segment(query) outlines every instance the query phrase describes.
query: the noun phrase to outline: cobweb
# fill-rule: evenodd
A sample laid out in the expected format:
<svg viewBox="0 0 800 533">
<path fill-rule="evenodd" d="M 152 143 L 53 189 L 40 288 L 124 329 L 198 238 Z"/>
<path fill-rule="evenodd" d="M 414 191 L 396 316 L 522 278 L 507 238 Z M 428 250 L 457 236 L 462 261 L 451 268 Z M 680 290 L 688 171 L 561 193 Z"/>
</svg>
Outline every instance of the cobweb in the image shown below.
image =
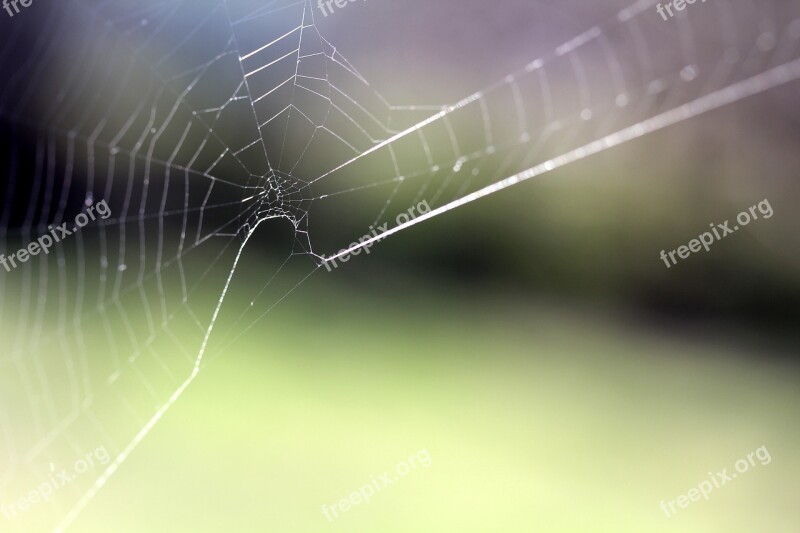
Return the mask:
<svg viewBox="0 0 800 533">
<path fill-rule="evenodd" d="M 0 167 L 7 178 L 2 194 L 1 247 L 8 255 L 103 199 L 114 215 L 96 222 L 12 272 L 0 271 L 0 322 L 4 338 L 0 366 L 0 504 L 10 505 L 92 450 L 105 447 L 111 461 L 74 476 L 48 499 L 10 519 L 0 514 L 1 528 L 20 531 L 63 530 L 69 527 L 206 365 L 208 353 L 221 353 L 316 271 L 372 242 L 358 239 L 383 225 L 382 239 L 503 189 L 664 128 L 800 78 L 800 3 L 775 0 L 709 2 L 692 6 L 667 24 L 656 14 L 654 1 L 607 2 L 577 35 L 567 35 L 555 49 L 531 51 L 528 64 L 449 105 L 392 106 L 317 28 L 317 4 L 304 0 L 55 1 L 9 21 L 0 53 L 3 148 Z M 265 246 L 270 251 L 255 271 L 239 272 L 243 256 Z M 424 199 L 433 210 L 411 219 L 395 218 Z M 337 223 L 342 211 L 361 223 Z"/>
</svg>

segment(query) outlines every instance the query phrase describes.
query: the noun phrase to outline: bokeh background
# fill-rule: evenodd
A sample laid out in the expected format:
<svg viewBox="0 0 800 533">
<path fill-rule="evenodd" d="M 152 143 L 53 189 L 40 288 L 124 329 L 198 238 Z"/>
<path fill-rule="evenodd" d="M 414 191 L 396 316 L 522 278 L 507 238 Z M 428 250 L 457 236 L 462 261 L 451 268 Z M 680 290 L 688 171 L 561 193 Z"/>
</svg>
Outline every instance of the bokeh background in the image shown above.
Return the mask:
<svg viewBox="0 0 800 533">
<path fill-rule="evenodd" d="M 624 144 L 404 230 L 328 273 L 319 260 L 424 199 L 436 207 L 524 167 L 532 145 L 514 146 L 509 167 L 487 154 L 469 163 L 464 173 L 449 173 L 454 160 L 486 144 L 481 115 L 453 119 L 453 137 L 436 131 L 347 168 L 308 189 L 302 186 L 352 156 L 291 113 L 260 130 L 274 174 L 258 156 L 243 155 L 247 172 L 223 150 L 244 146 L 259 135 L 255 124 L 279 112 L 284 98 L 332 129 L 343 128 L 313 94 L 275 92 L 276 103 L 242 105 L 238 56 L 301 25 L 326 63 L 310 64 L 380 120 L 352 116 L 380 140 L 501 79 L 597 24 L 610 29 L 608 46 L 626 60 L 643 52 L 615 39 L 622 0 L 587 6 L 585 2 L 356 1 L 322 18 L 312 2 L 158 2 L 131 7 L 123 2 L 37 2 L 12 19 L 1 14 L 2 53 L 2 251 L 12 254 L 52 222 L 74 218 L 87 196 L 108 198 L 113 224 L 86 229 L 54 253 L 11 273 L 1 271 L 0 370 L 0 504 L 8 505 L 79 456 L 102 444 L 116 457 L 190 373 L 246 232 L 260 216 L 268 216 L 244 247 L 210 335 L 199 375 L 70 525 L 69 531 L 437 532 L 441 531 L 664 532 L 797 531 L 800 463 L 798 364 L 800 291 L 797 81 Z M 695 4 L 670 26 L 650 6 L 639 15 L 653 71 L 623 60 L 620 67 L 637 110 L 603 107 L 606 63 L 585 58 L 586 89 L 604 126 L 574 127 L 541 154 L 557 155 L 587 140 L 796 59 L 800 51 L 800 5 L 793 0 Z M 103 473 L 95 468 L 13 522 L 0 515 L 0 531 L 52 531 Z M 667 270 L 659 256 L 766 198 L 775 212 Z M 434 461 L 330 523 L 321 512 L 423 448 Z M 763 445 L 772 458 L 668 519 L 659 508 Z M 582 108 L 569 105 L 576 79 L 557 69 L 550 80 L 556 117 L 541 112 L 542 94 L 522 95 L 532 136 Z M 515 136 L 519 106 L 502 93 L 485 99 L 497 140 Z M 661 70 L 690 63 L 702 66 L 697 84 L 684 88 Z M 175 101 L 195 110 L 226 102 L 223 115 L 203 114 L 215 134 L 183 127 L 198 120 Z M 271 88 L 298 65 L 292 56 L 251 82 Z M 284 196 L 253 207 L 240 199 L 275 184 Z M 332 70 L 344 57 L 369 88 Z M 203 245 L 174 254 L 187 230 Z M 186 94 L 187 81 L 203 67 L 209 72 Z M 446 171 L 431 170 L 424 159 L 426 148 Z M 663 95 L 650 93 L 655 79 L 667 86 Z M 417 174 L 401 189 L 394 178 Z"/>
</svg>

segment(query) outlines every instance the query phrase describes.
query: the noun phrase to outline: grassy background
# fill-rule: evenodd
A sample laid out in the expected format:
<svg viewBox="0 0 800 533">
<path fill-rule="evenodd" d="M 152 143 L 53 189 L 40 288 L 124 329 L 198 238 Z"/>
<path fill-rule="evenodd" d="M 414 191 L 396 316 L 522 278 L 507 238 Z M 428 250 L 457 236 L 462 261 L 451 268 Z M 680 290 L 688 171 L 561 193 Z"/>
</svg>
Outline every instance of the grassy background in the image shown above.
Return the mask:
<svg viewBox="0 0 800 533">
<path fill-rule="evenodd" d="M 253 329 L 223 356 L 211 359 L 202 376 L 131 457 L 76 523 L 76 532 L 104 532 L 112 522 L 116 531 L 435 532 L 446 531 L 651 532 L 795 531 L 800 518 L 794 489 L 800 469 L 798 446 L 796 369 L 776 358 L 764 358 L 758 346 L 737 345 L 735 337 L 717 341 L 668 338 L 662 333 L 543 306 L 524 305 L 478 294 L 438 299 L 417 288 L 378 297 L 343 289 L 320 278 L 309 282 L 306 293 L 316 295 L 313 312 L 302 297 L 289 299 L 260 329 Z M 773 458 L 669 519 L 659 510 L 659 501 L 676 497 L 764 444 Z M 423 448 L 428 449 L 434 464 L 417 470 L 329 525 L 321 511 Z"/>
</svg>

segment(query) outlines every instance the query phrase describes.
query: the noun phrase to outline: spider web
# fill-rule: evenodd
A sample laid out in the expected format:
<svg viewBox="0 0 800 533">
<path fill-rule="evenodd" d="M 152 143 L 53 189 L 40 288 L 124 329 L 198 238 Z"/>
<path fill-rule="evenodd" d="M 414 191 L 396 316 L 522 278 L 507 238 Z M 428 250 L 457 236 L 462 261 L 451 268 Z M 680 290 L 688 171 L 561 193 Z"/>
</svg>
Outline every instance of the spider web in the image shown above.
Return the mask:
<svg viewBox="0 0 800 533">
<path fill-rule="evenodd" d="M 439 106 L 392 106 L 317 28 L 315 4 L 305 1 L 144 0 L 136 3 L 114 0 L 48 3 L 40 20 L 13 19 L 0 50 L 0 70 L 6 74 L 0 97 L 4 146 L 0 164 L 8 178 L 2 194 L 1 247 L 8 255 L 103 198 L 113 213 L 11 273 L 0 272 L 0 323 L 6 340 L 0 361 L 0 503 L 10 504 L 50 478 L 54 466 L 67 467 L 100 445 L 111 453 L 111 462 L 72 479 L 47 501 L 3 524 L 13 531 L 62 530 L 70 525 L 205 367 L 208 354 L 220 354 L 326 263 L 371 243 L 357 241 L 371 227 L 389 224 L 381 239 L 521 182 L 717 108 L 796 80 L 800 75 L 800 4 L 776 0 L 707 3 L 664 23 L 655 12 L 655 1 L 613 2 L 589 14 L 584 31 L 533 57 L 523 67 L 452 104 Z M 236 284 L 241 261 L 255 241 L 266 241 L 269 252 L 257 272 Z M 434 210 L 400 224 L 396 216 L 424 199 Z M 340 212 L 352 212 L 354 223 L 332 224 Z M 338 243 L 338 250 L 315 250 L 314 242 Z M 250 301 L 245 309 L 228 309 L 225 301 Z"/>
</svg>

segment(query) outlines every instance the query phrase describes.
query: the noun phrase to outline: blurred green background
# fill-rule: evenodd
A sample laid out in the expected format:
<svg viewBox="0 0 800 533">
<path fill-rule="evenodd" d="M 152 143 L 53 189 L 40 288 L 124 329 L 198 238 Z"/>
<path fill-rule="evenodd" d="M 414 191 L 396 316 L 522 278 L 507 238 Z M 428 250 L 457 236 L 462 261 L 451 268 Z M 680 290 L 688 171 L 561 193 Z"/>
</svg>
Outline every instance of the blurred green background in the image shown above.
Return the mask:
<svg viewBox="0 0 800 533">
<path fill-rule="evenodd" d="M 323 276 L 314 278 L 258 328 L 215 359 L 76 523 L 76 532 L 137 531 L 424 532 L 457 531 L 640 532 L 794 532 L 800 516 L 796 489 L 800 466 L 796 413 L 799 397 L 796 369 L 769 356 L 784 355 L 732 335 L 711 339 L 690 339 L 624 323 L 593 313 L 568 311 L 557 305 L 534 305 L 510 296 L 412 284 L 381 292 L 339 287 Z M 687 491 L 763 444 L 768 448 L 773 462 L 760 465 L 667 520 L 658 505 Z M 428 469 L 418 469 L 330 524 L 321 512 L 424 447 L 434 461 Z"/>
</svg>

